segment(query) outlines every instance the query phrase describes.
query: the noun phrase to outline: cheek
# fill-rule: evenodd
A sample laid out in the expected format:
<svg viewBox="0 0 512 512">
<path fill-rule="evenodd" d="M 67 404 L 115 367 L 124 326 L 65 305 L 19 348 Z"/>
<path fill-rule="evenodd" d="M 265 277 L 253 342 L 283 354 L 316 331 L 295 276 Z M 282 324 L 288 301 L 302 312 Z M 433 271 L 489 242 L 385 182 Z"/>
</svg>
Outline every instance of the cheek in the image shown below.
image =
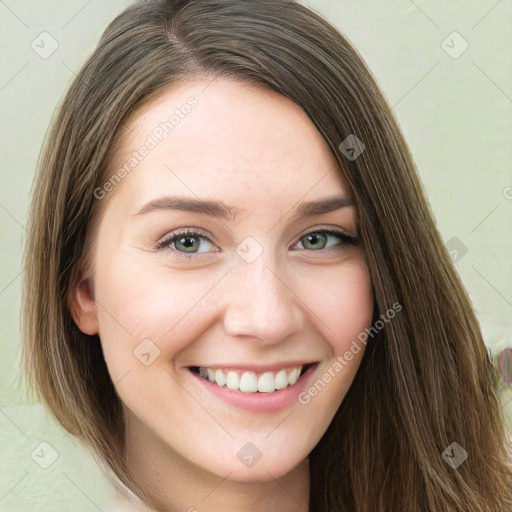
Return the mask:
<svg viewBox="0 0 512 512">
<path fill-rule="evenodd" d="M 203 300 L 207 291 L 213 288 L 224 273 L 207 270 L 201 275 L 197 272 L 178 272 L 148 264 L 145 259 L 120 257 L 96 273 L 96 293 L 101 338 L 105 357 L 109 366 L 116 364 L 132 364 L 134 352 L 142 341 L 149 339 L 162 351 L 171 349 L 174 353 L 185 347 L 187 341 L 200 334 L 203 325 L 201 321 L 208 321 L 208 313 L 205 309 L 210 302 Z M 171 344 L 162 342 L 162 340 L 172 340 Z"/>
<path fill-rule="evenodd" d="M 374 301 L 369 273 L 365 264 L 360 260 L 335 271 L 329 275 L 325 275 L 319 278 L 319 285 L 315 288 L 310 287 L 309 291 L 304 290 L 303 296 L 308 297 L 308 303 L 315 312 L 320 320 L 320 327 L 331 347 L 334 354 L 338 355 L 346 350 L 353 340 L 366 328 L 370 326 L 372 321 Z M 317 291 L 312 293 L 312 289 Z"/>
<path fill-rule="evenodd" d="M 358 336 L 371 326 L 373 314 L 374 300 L 368 269 L 361 259 L 345 267 L 329 280 L 325 280 L 325 294 L 312 296 L 311 300 L 315 300 L 318 306 L 317 310 L 322 321 L 324 336 L 330 348 L 330 357 L 320 366 L 314 381 L 299 397 L 299 403 L 310 408 L 310 415 L 325 425 L 329 424 L 352 383 L 365 351 L 366 345 L 359 340 Z"/>
</svg>

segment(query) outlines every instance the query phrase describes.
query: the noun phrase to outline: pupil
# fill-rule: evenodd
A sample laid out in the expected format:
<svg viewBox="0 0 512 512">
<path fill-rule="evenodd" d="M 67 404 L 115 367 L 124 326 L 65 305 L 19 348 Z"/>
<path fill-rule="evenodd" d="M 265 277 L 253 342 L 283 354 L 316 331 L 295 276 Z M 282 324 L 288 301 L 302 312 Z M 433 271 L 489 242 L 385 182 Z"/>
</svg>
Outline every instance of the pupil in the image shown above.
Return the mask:
<svg viewBox="0 0 512 512">
<path fill-rule="evenodd" d="M 308 243 L 309 244 L 315 245 L 319 243 L 320 236 L 316 234 L 309 234 L 311 235 L 307 235 Z M 323 236 L 325 235 L 320 235 Z"/>
<path fill-rule="evenodd" d="M 194 244 L 194 237 L 187 236 L 180 238 L 180 244 L 182 244 L 185 248 L 190 249 L 188 248 L 193 248 Z M 187 243 L 187 241 L 189 242 L 191 243 Z"/>
</svg>

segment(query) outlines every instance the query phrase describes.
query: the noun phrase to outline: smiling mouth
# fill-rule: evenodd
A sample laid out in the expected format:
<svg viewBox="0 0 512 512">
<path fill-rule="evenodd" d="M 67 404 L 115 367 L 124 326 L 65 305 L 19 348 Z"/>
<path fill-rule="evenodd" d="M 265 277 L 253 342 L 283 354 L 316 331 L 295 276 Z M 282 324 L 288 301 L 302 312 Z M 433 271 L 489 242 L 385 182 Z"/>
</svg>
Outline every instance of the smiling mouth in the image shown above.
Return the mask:
<svg viewBox="0 0 512 512">
<path fill-rule="evenodd" d="M 190 371 L 197 374 L 206 380 L 218 386 L 245 393 L 271 393 L 294 385 L 304 374 L 307 370 L 319 363 L 310 363 L 305 365 L 289 367 L 274 371 L 259 372 L 194 366 L 188 368 Z"/>
</svg>

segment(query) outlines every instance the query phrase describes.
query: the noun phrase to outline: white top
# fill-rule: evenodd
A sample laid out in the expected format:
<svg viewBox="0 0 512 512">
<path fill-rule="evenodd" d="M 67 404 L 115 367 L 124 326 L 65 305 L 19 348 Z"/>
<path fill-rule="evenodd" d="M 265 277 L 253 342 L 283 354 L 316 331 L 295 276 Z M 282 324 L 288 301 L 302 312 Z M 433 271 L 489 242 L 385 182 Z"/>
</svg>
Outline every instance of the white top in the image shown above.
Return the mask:
<svg viewBox="0 0 512 512">
<path fill-rule="evenodd" d="M 156 512 L 154 508 L 150 508 L 141 500 L 122 482 L 119 479 L 110 468 L 107 469 L 108 475 L 122 490 L 124 492 L 120 492 L 116 487 L 116 500 L 112 508 L 109 512 Z"/>
</svg>

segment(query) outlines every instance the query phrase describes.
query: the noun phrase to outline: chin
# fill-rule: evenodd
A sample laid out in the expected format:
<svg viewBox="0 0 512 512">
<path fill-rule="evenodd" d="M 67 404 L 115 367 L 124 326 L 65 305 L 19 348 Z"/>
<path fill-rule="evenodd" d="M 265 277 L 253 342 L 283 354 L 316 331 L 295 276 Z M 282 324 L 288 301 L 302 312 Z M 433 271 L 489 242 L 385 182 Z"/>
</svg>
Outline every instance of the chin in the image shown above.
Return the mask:
<svg viewBox="0 0 512 512">
<path fill-rule="evenodd" d="M 218 454 L 221 459 L 219 466 L 214 463 L 210 471 L 223 477 L 228 475 L 229 480 L 250 483 L 263 483 L 271 481 L 284 476 L 305 463 L 306 458 L 286 457 L 285 459 L 279 456 L 279 448 L 270 453 L 266 457 L 263 453 L 259 460 L 245 464 L 239 460 L 237 456 L 228 460 L 222 454 Z M 290 449 L 290 454 L 294 452 Z M 301 450 L 295 450 L 296 453 Z"/>
<path fill-rule="evenodd" d="M 279 463 L 276 461 L 270 460 L 264 465 L 261 459 L 253 468 L 246 468 L 242 467 L 229 470 L 224 475 L 225 475 L 232 471 L 229 475 L 229 480 L 247 483 L 265 483 L 282 477 L 289 473 L 303 463 L 303 461 L 291 462 L 287 464 Z"/>
</svg>

